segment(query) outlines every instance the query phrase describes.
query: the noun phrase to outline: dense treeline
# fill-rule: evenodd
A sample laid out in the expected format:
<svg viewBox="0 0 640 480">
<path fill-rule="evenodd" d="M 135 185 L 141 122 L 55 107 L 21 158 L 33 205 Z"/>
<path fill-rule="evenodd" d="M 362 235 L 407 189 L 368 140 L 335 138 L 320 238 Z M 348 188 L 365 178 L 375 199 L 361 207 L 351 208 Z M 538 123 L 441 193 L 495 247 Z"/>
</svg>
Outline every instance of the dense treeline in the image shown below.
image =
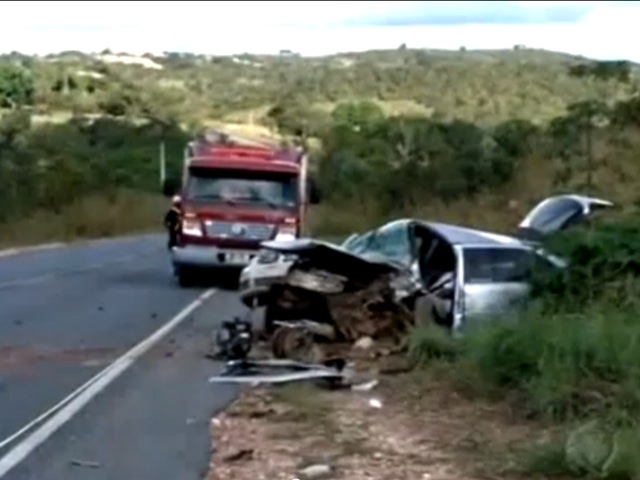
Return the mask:
<svg viewBox="0 0 640 480">
<path fill-rule="evenodd" d="M 187 137 L 187 133 L 178 127 L 168 128 L 148 123 L 138 125 L 107 118 L 92 120 L 77 119 L 63 124 L 32 125 L 30 115 L 24 111 L 18 110 L 3 117 L 0 123 L 0 215 L 0 221 L 21 218 L 37 209 L 48 209 L 57 213 L 65 206 L 84 196 L 100 194 L 112 194 L 119 189 L 131 189 L 155 192 L 159 191 L 159 168 L 158 159 L 160 144 L 164 141 L 168 159 L 172 160 L 171 167 L 176 168 Z"/>
<path fill-rule="evenodd" d="M 375 105 L 366 102 L 340 105 L 334 112 L 334 122 L 322 137 L 324 150 L 319 172 L 325 186 L 330 186 L 331 197 L 342 200 L 354 199 L 363 193 L 382 200 L 389 210 L 406 210 L 414 205 L 437 199 L 449 202 L 497 189 L 509 183 L 521 170 L 522 164 L 534 156 L 545 158 L 554 171 L 553 182 L 556 190 L 592 190 L 598 187 L 592 173 L 604 167 L 616 167 L 607 163 L 616 160 L 608 156 L 593 160 L 595 139 L 607 141 L 612 149 L 618 134 L 628 128 L 637 128 L 638 98 L 608 107 L 600 102 L 582 102 L 571 106 L 567 114 L 556 118 L 548 126 L 539 126 L 524 119 L 513 119 L 485 129 L 471 123 L 459 120 L 437 122 L 429 119 L 385 118 Z M 581 176 L 588 180 L 588 184 L 575 182 Z"/>
<path fill-rule="evenodd" d="M 531 195 L 540 197 L 553 189 L 591 189 L 597 187 L 594 174 L 628 147 L 629 135 L 620 133 L 639 123 L 640 111 L 638 96 L 604 103 L 585 95 L 604 91 L 633 93 L 634 71 L 627 62 L 576 63 L 542 52 L 495 52 L 485 57 L 464 51 L 465 58 L 431 55 L 428 63 L 419 53 L 403 50 L 332 57 L 318 60 L 283 57 L 260 58 L 275 68 L 322 67 L 340 60 L 343 69 L 357 73 L 360 63 L 368 64 L 376 76 L 377 95 L 368 90 L 366 78 L 358 82 L 332 75 L 332 82 L 344 81 L 330 109 L 316 109 L 313 100 L 327 100 L 331 88 L 321 76 L 315 79 L 314 94 L 302 80 L 291 84 L 284 80 L 279 93 L 268 86 L 274 72 L 261 75 L 261 97 L 251 97 L 248 90 L 240 95 L 249 102 L 268 102 L 262 120 L 286 135 L 306 135 L 315 147 L 315 167 L 327 199 L 326 209 L 346 201 L 366 203 L 374 218 L 402 212 L 410 213 L 437 202 L 453 204 L 516 185 L 535 159 L 545 158 L 543 180 Z M 159 184 L 158 153 L 163 142 L 170 168 L 178 168 L 184 143 L 205 120 L 182 110 L 195 99 L 201 99 L 198 89 L 180 93 L 174 80 L 186 73 L 216 71 L 210 82 L 228 81 L 228 95 L 245 83 L 238 77 L 235 82 L 224 76 L 259 60 L 252 57 L 210 59 L 170 56 L 152 60 L 164 63 L 164 71 L 108 64 L 90 57 L 71 54 L 50 62 L 16 55 L 0 62 L 0 103 L 4 109 L 0 125 L 0 221 L 14 220 L 41 209 L 57 212 L 87 195 L 115 195 L 121 190 L 157 192 Z M 419 69 L 443 73 L 447 68 L 474 68 L 492 78 L 499 69 L 513 67 L 553 72 L 559 83 L 545 87 L 549 92 L 565 82 L 581 86 L 572 91 L 585 93 L 584 99 L 567 105 L 564 113 L 543 124 L 524 112 L 496 123 L 496 117 L 483 117 L 483 122 L 471 122 L 462 105 L 447 114 L 391 114 L 382 101 L 382 91 L 403 84 L 410 93 L 419 87 L 391 81 L 397 75 L 409 83 Z M 43 110 L 74 106 L 68 120 L 42 117 Z M 157 80 L 145 89 L 135 71 Z M 491 99 L 493 103 L 512 97 L 505 91 Z M 450 89 L 440 91 L 444 98 L 457 88 L 453 81 Z M 595 147 L 605 139 L 606 153 Z M 372 97 L 364 100 L 351 99 L 354 95 Z M 536 54 L 550 61 L 545 65 Z M 401 74 L 409 65 L 412 73 Z"/>
<path fill-rule="evenodd" d="M 411 211 L 413 207 L 435 201 L 453 202 L 507 186 L 532 157 L 544 157 L 552 168 L 554 185 L 557 190 L 597 188 L 598 178 L 591 178 L 591 185 L 576 181 L 590 171 L 616 166 L 608 164 L 616 159 L 609 153 L 590 165 L 587 136 L 600 140 L 608 138 L 608 150 L 619 152 L 626 144 L 615 133 L 635 125 L 638 114 L 638 99 L 632 99 L 609 108 L 593 103 L 576 104 L 568 114 L 543 127 L 522 119 L 509 120 L 491 128 L 482 128 L 465 121 L 437 121 L 421 118 L 386 117 L 377 105 L 371 102 L 343 103 L 335 109 L 327 128 L 317 133 L 323 149 L 315 158 L 318 175 L 329 202 L 362 201 L 375 198 L 381 212 Z M 0 203 L 11 208 L 3 208 L 0 217 L 5 220 L 14 215 L 22 216 L 39 207 L 57 210 L 81 196 L 127 188 L 153 192 L 158 190 L 158 159 L 160 144 L 164 142 L 171 169 L 178 169 L 182 148 L 191 134 L 178 125 L 147 122 L 136 123 L 116 118 L 78 118 L 62 124 L 33 124 L 27 111 L 17 110 L 4 116 L 0 124 Z M 606 123 L 597 128 L 589 119 Z"/>
</svg>

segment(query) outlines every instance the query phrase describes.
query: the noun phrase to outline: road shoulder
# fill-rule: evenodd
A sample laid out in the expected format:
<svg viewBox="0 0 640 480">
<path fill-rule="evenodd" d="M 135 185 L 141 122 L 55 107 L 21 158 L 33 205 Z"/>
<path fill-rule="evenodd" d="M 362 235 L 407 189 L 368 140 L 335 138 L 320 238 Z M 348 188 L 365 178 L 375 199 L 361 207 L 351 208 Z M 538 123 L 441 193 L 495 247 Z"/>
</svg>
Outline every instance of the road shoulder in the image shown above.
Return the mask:
<svg viewBox="0 0 640 480">
<path fill-rule="evenodd" d="M 496 478 L 516 479 L 519 475 L 506 471 L 514 446 L 530 440 L 531 426 L 522 421 L 515 421 L 503 405 L 484 403 L 465 398 L 439 381 L 430 382 L 412 373 L 381 377 L 379 386 L 369 391 L 329 391 L 308 385 L 247 389 L 233 406 L 215 418 L 212 426 L 215 448 L 207 480 L 228 480 L 244 478 L 348 478 L 352 480 L 409 478 L 419 480 L 446 480 Z"/>
<path fill-rule="evenodd" d="M 0 249 L 0 258 L 10 256 L 17 255 L 22 253 L 26 253 L 40 251 L 50 250 L 59 248 L 63 247 L 68 244 L 60 242 L 56 242 L 54 243 L 43 244 L 37 245 Z"/>
</svg>

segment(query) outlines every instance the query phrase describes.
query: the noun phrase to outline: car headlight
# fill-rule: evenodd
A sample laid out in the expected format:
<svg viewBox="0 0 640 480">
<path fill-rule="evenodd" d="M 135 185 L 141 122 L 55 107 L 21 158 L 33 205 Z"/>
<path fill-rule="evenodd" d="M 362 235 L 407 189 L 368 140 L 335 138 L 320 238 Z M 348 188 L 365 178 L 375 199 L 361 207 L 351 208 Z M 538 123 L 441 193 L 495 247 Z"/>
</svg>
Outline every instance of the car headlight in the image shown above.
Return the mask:
<svg viewBox="0 0 640 480">
<path fill-rule="evenodd" d="M 278 253 L 272 250 L 262 249 L 258 252 L 257 257 L 258 263 L 262 264 L 266 264 L 273 263 L 277 261 L 279 257 Z"/>
</svg>

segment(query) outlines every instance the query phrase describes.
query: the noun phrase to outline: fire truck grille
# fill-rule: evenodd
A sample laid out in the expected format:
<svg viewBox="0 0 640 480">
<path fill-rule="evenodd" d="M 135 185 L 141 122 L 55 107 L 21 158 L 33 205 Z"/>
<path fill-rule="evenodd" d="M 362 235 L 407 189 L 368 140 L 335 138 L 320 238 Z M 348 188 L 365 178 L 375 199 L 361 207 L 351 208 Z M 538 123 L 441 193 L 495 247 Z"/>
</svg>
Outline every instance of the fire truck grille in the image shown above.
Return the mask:
<svg viewBox="0 0 640 480">
<path fill-rule="evenodd" d="M 252 223 L 229 222 L 221 221 L 214 221 L 205 223 L 206 233 L 208 237 L 219 237 L 243 239 L 268 240 L 272 238 L 276 226 L 272 224 Z"/>
</svg>

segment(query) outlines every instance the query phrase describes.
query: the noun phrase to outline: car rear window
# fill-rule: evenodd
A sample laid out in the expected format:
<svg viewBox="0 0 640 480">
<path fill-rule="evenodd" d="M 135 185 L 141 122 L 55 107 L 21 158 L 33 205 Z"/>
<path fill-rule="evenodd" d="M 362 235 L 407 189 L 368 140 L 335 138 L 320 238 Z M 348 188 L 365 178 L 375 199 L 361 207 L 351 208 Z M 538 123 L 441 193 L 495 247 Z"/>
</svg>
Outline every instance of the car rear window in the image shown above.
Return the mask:
<svg viewBox="0 0 640 480">
<path fill-rule="evenodd" d="M 527 280 L 530 275 L 533 258 L 533 252 L 527 249 L 505 248 L 469 248 L 465 249 L 463 254 L 464 262 L 464 275 L 465 283 L 471 284 L 478 283 L 495 283 L 522 282 Z"/>
<path fill-rule="evenodd" d="M 533 211 L 528 217 L 529 223 L 528 227 L 544 234 L 555 232 L 567 227 L 581 219 L 582 207 L 581 203 L 572 198 L 558 198 L 542 204 Z"/>
</svg>

